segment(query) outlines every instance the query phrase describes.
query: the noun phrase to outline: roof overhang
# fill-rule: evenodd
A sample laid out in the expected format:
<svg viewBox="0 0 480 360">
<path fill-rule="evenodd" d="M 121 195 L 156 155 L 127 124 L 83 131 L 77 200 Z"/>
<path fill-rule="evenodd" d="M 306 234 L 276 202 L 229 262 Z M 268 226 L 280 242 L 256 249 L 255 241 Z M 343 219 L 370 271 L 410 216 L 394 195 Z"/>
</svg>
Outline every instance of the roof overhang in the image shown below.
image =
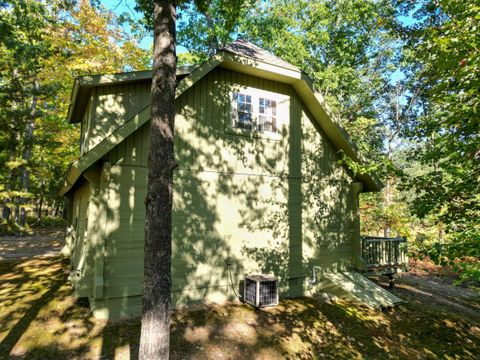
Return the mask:
<svg viewBox="0 0 480 360">
<path fill-rule="evenodd" d="M 259 60 L 228 53 L 224 53 L 220 65 L 222 67 L 243 73 L 289 84 L 295 89 L 304 104 L 317 122 L 320 127 L 338 150 L 341 150 L 351 159 L 356 162 L 365 163 L 366 161 L 350 138 L 348 134 L 342 127 L 339 120 L 330 108 L 322 96 L 314 87 L 313 82 L 308 75 L 298 70 L 266 63 Z M 375 174 L 356 174 L 357 179 L 364 184 L 363 191 L 367 192 L 372 191 L 378 191 L 384 186 Z"/>
<path fill-rule="evenodd" d="M 217 66 L 243 73 L 267 79 L 289 84 L 295 89 L 303 103 L 317 123 L 334 145 L 338 151 L 342 151 L 355 162 L 364 163 L 365 159 L 361 155 L 319 92 L 315 91 L 312 80 L 304 73 L 298 70 L 264 62 L 257 59 L 242 56 L 225 51 L 220 51 L 199 66 L 178 68 L 177 75 L 182 77 L 178 84 L 176 92 L 176 99 Z M 64 185 L 59 194 L 64 195 L 71 189 L 82 173 L 109 152 L 114 147 L 150 119 L 150 106 L 148 106 L 133 117 L 85 154 L 71 166 Z M 75 80 L 68 117 L 69 122 L 80 122 L 79 115 L 75 116 L 76 110 L 86 105 L 90 89 L 96 86 L 146 80 L 151 79 L 152 75 L 151 71 L 138 72 L 109 75 L 85 76 Z M 357 174 L 356 178 L 364 184 L 363 191 L 379 191 L 383 185 L 375 174 Z"/>
</svg>

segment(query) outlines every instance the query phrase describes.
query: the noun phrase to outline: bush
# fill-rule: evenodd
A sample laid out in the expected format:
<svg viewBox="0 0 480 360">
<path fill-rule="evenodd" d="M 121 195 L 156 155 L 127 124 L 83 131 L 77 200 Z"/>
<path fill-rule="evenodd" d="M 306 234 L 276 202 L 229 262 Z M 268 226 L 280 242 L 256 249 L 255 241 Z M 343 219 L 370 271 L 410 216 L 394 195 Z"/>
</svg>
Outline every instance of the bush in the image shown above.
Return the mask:
<svg viewBox="0 0 480 360">
<path fill-rule="evenodd" d="M 480 284 L 480 259 L 479 255 L 480 247 L 472 242 L 453 242 L 449 243 L 431 242 L 415 242 L 409 244 L 409 257 L 420 260 L 430 261 L 435 264 L 453 270 L 457 276 L 456 284 L 461 284 L 467 282 Z"/>
<path fill-rule="evenodd" d="M 37 219 L 39 218 L 29 218 L 28 221 L 31 227 L 37 228 L 46 227 L 62 227 L 66 226 L 66 220 L 61 217 L 56 217 L 46 216 L 39 220 Z"/>
<path fill-rule="evenodd" d="M 0 224 L 0 235 L 4 236 L 6 235 L 23 236 L 31 234 L 32 232 L 28 224 L 24 227 L 19 226 L 17 223 L 10 221 L 2 221 Z"/>
</svg>

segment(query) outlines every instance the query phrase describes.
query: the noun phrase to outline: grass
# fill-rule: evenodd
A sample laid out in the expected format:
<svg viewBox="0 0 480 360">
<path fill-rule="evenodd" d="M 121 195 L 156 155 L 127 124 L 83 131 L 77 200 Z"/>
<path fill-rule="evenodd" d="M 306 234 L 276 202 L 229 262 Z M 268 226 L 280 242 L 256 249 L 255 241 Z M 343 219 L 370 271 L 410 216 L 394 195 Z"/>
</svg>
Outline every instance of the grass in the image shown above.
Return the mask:
<svg viewBox="0 0 480 360">
<path fill-rule="evenodd" d="M 477 294 L 451 288 L 441 297 L 438 292 L 451 285 L 436 283 L 424 278 L 407 277 L 398 281 L 397 295 L 409 302 L 387 312 L 376 311 L 346 302 L 330 303 L 309 298 L 282 300 L 279 306 L 259 311 L 244 304 L 231 304 L 227 306 L 205 306 L 187 310 L 177 310 L 172 317 L 171 342 L 171 359 L 424 359 L 477 359 L 480 352 L 480 299 Z M 0 358 L 57 359 L 136 359 L 139 340 L 140 320 L 136 318 L 113 322 L 95 320 L 90 315 L 88 307 L 75 301 L 66 280 L 66 264 L 58 257 L 38 257 L 33 259 L 5 260 L 0 262 Z"/>
</svg>

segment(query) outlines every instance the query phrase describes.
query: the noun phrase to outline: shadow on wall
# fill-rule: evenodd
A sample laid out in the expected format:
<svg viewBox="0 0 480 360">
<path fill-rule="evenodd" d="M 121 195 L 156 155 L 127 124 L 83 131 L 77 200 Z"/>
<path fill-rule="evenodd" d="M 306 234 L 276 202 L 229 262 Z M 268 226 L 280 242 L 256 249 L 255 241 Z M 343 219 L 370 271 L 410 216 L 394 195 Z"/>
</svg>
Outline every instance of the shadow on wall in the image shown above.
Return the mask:
<svg viewBox="0 0 480 360">
<path fill-rule="evenodd" d="M 338 267 L 346 265 L 351 257 L 352 218 L 348 188 L 351 181 L 337 161 L 339 157 L 323 133 L 318 131 L 302 108 L 301 101 L 290 86 L 217 68 L 182 95 L 177 101 L 175 152 L 179 165 L 174 174 L 173 252 L 172 264 L 173 303 L 179 305 L 204 301 L 218 301 L 235 298 L 233 290 L 240 291 L 240 283 L 245 273 L 271 273 L 279 278 L 281 296 L 301 296 L 304 292 L 305 279 L 312 265 Z M 141 296 L 143 271 L 144 201 L 146 192 L 148 128 L 147 123 L 106 157 L 112 164 L 108 195 L 105 273 L 105 297 L 118 299 L 120 308 L 131 306 L 129 296 Z M 252 92 L 255 96 L 276 97 L 278 106 L 279 136 L 273 137 L 231 129 L 231 100 L 233 92 Z"/>
</svg>

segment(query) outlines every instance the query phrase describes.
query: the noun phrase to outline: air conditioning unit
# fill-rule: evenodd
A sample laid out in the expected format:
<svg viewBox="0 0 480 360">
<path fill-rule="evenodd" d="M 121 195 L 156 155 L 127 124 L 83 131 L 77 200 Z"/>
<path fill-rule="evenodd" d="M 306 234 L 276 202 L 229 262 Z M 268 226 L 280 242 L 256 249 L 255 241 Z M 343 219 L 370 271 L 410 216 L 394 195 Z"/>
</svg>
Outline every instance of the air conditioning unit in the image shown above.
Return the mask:
<svg viewBox="0 0 480 360">
<path fill-rule="evenodd" d="M 275 277 L 264 275 L 252 275 L 250 276 L 246 276 L 244 282 L 244 295 L 243 300 L 247 303 L 256 307 L 274 306 L 278 304 L 278 291 L 277 280 Z"/>
</svg>

